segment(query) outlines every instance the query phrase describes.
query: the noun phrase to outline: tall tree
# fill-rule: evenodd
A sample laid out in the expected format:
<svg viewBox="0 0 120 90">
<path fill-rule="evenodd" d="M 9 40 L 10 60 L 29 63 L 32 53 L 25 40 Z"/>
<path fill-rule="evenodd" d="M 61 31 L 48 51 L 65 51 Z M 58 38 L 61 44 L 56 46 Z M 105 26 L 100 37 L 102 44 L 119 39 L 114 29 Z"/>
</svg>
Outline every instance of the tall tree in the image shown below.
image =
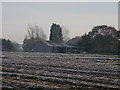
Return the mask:
<svg viewBox="0 0 120 90">
<path fill-rule="evenodd" d="M 61 28 L 59 25 L 53 23 L 50 30 L 50 38 L 49 38 L 51 42 L 58 43 L 62 43 L 63 41 L 62 29 Z"/>
</svg>

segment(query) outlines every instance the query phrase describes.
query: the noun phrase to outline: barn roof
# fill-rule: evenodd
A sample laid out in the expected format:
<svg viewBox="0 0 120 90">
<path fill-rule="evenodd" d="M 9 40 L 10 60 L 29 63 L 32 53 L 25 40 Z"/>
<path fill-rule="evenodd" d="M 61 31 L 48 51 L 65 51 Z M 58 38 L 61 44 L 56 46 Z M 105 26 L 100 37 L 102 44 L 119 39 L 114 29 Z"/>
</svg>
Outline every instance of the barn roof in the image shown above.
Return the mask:
<svg viewBox="0 0 120 90">
<path fill-rule="evenodd" d="M 53 43 L 51 44 L 55 47 L 74 47 L 72 46 L 68 45 L 64 43 Z"/>
<path fill-rule="evenodd" d="M 45 41 L 40 41 L 36 43 L 43 43 L 48 46 L 55 47 L 70 47 L 68 48 L 72 47 L 76 47 L 74 46 L 63 43 L 53 43 Z"/>
<path fill-rule="evenodd" d="M 54 46 L 52 45 L 46 41 L 41 41 L 43 40 L 36 42 L 37 43 L 43 43 L 48 46 Z"/>
</svg>

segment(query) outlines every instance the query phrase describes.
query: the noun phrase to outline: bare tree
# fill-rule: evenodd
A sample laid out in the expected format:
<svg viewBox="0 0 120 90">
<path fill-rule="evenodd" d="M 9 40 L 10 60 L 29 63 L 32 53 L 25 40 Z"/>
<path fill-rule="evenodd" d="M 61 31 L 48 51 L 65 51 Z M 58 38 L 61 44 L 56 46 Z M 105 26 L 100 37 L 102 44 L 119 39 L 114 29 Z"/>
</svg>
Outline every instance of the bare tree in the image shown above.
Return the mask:
<svg viewBox="0 0 120 90">
<path fill-rule="evenodd" d="M 33 26 L 29 24 L 28 27 L 27 31 L 28 31 L 27 35 L 25 35 L 25 38 L 23 42 L 23 50 L 26 51 L 32 51 L 33 47 L 34 47 L 34 43 L 36 43 L 38 41 L 42 41 L 46 40 L 46 36 L 43 31 L 44 30 L 36 25 Z"/>
<path fill-rule="evenodd" d="M 65 42 L 69 40 L 69 29 L 64 26 L 62 26 L 62 29 L 63 39 Z"/>
<path fill-rule="evenodd" d="M 30 39 L 33 38 L 37 38 L 38 40 L 38 38 L 46 40 L 44 39 L 46 39 L 46 35 L 44 34 L 43 29 L 39 27 L 36 25 L 33 26 L 29 24 L 28 27 L 27 31 L 28 29 L 28 35 L 26 37 Z"/>
<path fill-rule="evenodd" d="M 28 27 L 27 32 L 28 30 L 28 35 L 25 36 L 29 38 L 34 38 L 34 33 L 33 35 L 34 29 L 29 23 Z"/>
</svg>

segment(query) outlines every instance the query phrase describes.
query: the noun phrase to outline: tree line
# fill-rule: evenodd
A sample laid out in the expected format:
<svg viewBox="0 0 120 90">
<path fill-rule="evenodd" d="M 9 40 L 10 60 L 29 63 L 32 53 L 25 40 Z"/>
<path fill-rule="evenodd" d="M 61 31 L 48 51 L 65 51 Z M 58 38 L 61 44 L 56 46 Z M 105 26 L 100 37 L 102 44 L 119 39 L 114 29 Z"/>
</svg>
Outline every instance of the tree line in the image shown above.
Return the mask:
<svg viewBox="0 0 120 90">
<path fill-rule="evenodd" d="M 117 31 L 114 27 L 103 25 L 101 26 L 97 26 L 92 29 L 93 30 L 88 33 L 89 34 L 85 34 L 80 38 L 82 39 L 78 42 L 78 46 L 81 47 L 83 48 L 81 49 L 89 53 L 93 53 L 108 54 L 120 54 L 120 31 Z"/>
<path fill-rule="evenodd" d="M 3 52 L 4 51 L 20 51 L 19 44 L 15 42 L 10 41 L 12 40 L 6 39 L 0 39 L 0 46 Z"/>
<path fill-rule="evenodd" d="M 109 26 L 105 25 L 101 25 L 93 27 L 93 29 L 86 34 L 86 32 L 84 35 L 75 37 L 76 38 L 69 39 L 69 30 L 67 28 L 53 23 L 51 26 L 50 33 L 50 35 L 49 40 L 46 40 L 46 36 L 43 30 L 43 29 L 36 25 L 32 26 L 33 25 L 28 25 L 27 33 L 23 42 L 23 50 L 26 51 L 31 51 L 31 50 L 34 46 L 35 43 L 39 41 L 44 41 L 54 43 L 64 43 L 81 48 L 81 50 L 86 52 L 88 53 L 92 53 L 109 54 L 120 54 L 120 31 L 115 29 L 114 27 Z M 16 50 L 15 48 L 15 44 L 13 43 L 9 40 L 2 39 L 2 42 L 3 50 L 7 50 L 9 51 Z"/>
<path fill-rule="evenodd" d="M 51 26 L 50 33 L 49 42 L 47 39 L 46 41 L 46 36 L 43 31 L 44 30 L 36 25 L 32 26 L 33 25 L 29 25 L 27 30 L 28 32 L 26 35 L 26 36 L 23 42 L 23 50 L 26 51 L 32 51 L 33 48 L 36 42 L 43 41 L 54 43 L 65 43 L 68 39 L 68 33 L 69 33 L 67 28 L 63 26 L 62 27 L 59 25 L 53 23 Z"/>
</svg>

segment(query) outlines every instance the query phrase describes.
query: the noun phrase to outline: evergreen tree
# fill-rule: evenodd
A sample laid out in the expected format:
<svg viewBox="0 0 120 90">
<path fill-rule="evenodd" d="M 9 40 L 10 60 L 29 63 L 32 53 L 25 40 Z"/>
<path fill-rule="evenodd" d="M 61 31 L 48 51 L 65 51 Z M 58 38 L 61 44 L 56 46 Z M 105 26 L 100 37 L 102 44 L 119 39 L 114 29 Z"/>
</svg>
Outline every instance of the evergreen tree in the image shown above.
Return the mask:
<svg viewBox="0 0 120 90">
<path fill-rule="evenodd" d="M 2 40 L 2 51 L 16 51 L 16 48 L 15 48 L 13 43 L 8 39 L 9 40 L 3 39 Z"/>
<path fill-rule="evenodd" d="M 51 42 L 58 43 L 62 43 L 63 41 L 63 39 L 62 30 L 60 26 L 55 24 L 52 24 L 50 31 L 50 38 L 49 38 Z"/>
</svg>

